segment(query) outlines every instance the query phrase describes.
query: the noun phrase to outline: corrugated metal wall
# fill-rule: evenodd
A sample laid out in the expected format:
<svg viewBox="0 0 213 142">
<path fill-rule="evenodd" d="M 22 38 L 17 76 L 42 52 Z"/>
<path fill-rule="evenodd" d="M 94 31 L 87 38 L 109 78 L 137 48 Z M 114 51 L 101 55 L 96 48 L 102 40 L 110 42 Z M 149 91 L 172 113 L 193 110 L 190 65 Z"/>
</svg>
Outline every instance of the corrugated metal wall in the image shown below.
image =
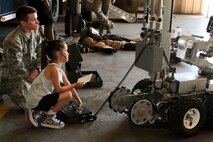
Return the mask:
<svg viewBox="0 0 213 142">
<path fill-rule="evenodd" d="M 204 2 L 204 0 L 175 0 L 174 5 L 174 13 L 177 14 L 202 14 L 202 9 Z"/>
<path fill-rule="evenodd" d="M 202 12 L 202 10 L 203 4 L 205 0 L 175 0 L 174 3 L 174 13 L 177 14 L 201 14 Z M 145 0 L 116 0 L 116 4 L 115 5 L 122 9 L 127 11 L 130 12 L 135 12 L 137 9 L 137 7 L 143 7 L 144 1 Z M 155 0 L 157 1 L 159 0 Z"/>
</svg>

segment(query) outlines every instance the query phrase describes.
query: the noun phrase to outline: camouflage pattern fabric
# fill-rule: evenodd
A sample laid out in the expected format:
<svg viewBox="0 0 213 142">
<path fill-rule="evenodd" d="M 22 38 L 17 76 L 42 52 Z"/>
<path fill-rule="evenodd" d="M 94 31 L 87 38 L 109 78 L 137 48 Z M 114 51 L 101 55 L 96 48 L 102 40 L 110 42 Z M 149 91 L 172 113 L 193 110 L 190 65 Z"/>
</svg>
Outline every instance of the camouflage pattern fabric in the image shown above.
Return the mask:
<svg viewBox="0 0 213 142">
<path fill-rule="evenodd" d="M 1 88 L 0 92 L 1 96 L 3 94 L 8 94 L 14 103 L 18 106 L 22 108 L 26 108 L 26 102 L 25 98 L 28 93 L 29 87 L 30 89 L 30 84 L 27 82 L 21 79 L 17 79 L 19 78 L 12 80 L 1 80 L 0 85 L 0 90 Z"/>
<path fill-rule="evenodd" d="M 93 11 L 96 13 L 97 17 L 102 25 L 105 26 L 107 26 L 108 17 L 109 13 L 109 9 L 110 3 L 112 1 L 108 0 L 94 0 L 94 4 Z"/>
<path fill-rule="evenodd" d="M 30 85 L 25 81 L 30 72 L 38 67 L 40 67 L 41 63 L 41 48 L 40 44 L 43 40 L 39 30 L 37 30 L 33 31 L 31 35 L 28 37 L 20 26 L 19 26 L 11 32 L 5 39 L 3 43 L 3 54 L 1 67 L 0 69 L 2 73 L 1 78 L 0 88 L 2 93 L 7 93 L 11 98 L 14 102 L 20 106 L 24 106 L 25 102 L 25 96 L 27 91 L 26 87 Z"/>
</svg>

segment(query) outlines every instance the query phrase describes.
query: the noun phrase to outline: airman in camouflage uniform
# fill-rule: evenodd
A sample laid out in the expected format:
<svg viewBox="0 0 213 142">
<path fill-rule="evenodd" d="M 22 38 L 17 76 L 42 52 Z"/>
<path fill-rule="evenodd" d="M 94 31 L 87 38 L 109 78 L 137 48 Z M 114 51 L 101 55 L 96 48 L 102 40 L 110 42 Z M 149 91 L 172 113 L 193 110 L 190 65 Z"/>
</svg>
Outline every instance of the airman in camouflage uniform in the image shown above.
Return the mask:
<svg viewBox="0 0 213 142">
<path fill-rule="evenodd" d="M 99 32 L 101 34 L 103 33 L 103 29 L 106 28 L 107 28 L 107 32 L 108 34 L 111 33 L 110 28 L 112 28 L 113 24 L 108 18 L 109 12 L 109 8 L 111 3 L 114 4 L 116 0 L 94 0 L 94 5 L 93 10 L 95 13 L 100 23 Z"/>
<path fill-rule="evenodd" d="M 3 43 L 3 54 L 1 68 L 2 75 L 0 85 L 0 95 L 5 93 L 9 95 L 14 102 L 16 104 L 20 107 L 25 109 L 25 96 L 27 95 L 30 85 L 37 76 L 39 72 L 38 68 L 40 68 L 41 47 L 38 45 L 43 41 L 39 28 L 39 23 L 37 19 L 37 14 L 35 9 L 29 6 L 25 6 L 18 9 L 16 14 L 17 19 L 20 25 L 10 33 L 5 39 Z"/>
</svg>

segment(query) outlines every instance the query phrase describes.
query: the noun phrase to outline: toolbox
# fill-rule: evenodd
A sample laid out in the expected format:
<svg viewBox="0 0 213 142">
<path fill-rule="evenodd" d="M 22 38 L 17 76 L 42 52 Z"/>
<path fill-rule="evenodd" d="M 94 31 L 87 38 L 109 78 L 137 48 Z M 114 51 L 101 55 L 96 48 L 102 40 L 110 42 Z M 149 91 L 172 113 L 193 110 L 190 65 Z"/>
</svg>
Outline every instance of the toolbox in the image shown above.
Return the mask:
<svg viewBox="0 0 213 142">
<path fill-rule="evenodd" d="M 97 71 L 81 71 L 81 74 L 82 76 L 87 75 L 92 73 L 92 77 L 90 82 L 88 82 L 83 86 L 86 87 L 101 87 L 103 84 L 103 82 Z"/>
<path fill-rule="evenodd" d="M 76 43 L 72 43 L 74 44 L 69 45 L 68 51 L 70 55 L 69 56 L 69 62 L 68 62 L 65 64 L 67 76 L 70 82 L 70 83 L 74 83 L 78 81 L 78 77 L 79 78 L 92 73 L 92 77 L 91 81 L 86 83 L 84 86 L 85 87 L 101 87 L 103 84 L 103 82 L 100 76 L 97 71 L 81 71 L 81 63 L 83 60 L 82 56 L 81 55 L 77 44 Z"/>
<path fill-rule="evenodd" d="M 92 112 L 88 109 L 86 107 L 82 106 L 80 110 L 77 108 L 76 103 L 75 101 L 71 101 L 71 102 L 63 107 L 57 114 L 57 118 L 61 120 L 66 123 L 70 124 L 75 123 L 81 123 L 90 122 L 96 120 L 96 117 L 92 115 Z"/>
</svg>

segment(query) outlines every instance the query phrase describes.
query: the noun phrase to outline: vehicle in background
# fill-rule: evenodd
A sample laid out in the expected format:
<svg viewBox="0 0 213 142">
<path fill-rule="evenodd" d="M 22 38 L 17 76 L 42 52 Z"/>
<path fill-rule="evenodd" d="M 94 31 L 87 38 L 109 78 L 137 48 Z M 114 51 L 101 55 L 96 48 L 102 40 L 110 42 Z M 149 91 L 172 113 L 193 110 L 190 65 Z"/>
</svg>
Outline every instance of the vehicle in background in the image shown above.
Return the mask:
<svg viewBox="0 0 213 142">
<path fill-rule="evenodd" d="M 18 7 L 25 5 L 27 5 L 27 0 L 0 0 L 0 23 L 9 21 L 15 19 L 16 16 L 15 12 Z M 62 5 L 61 1 L 59 4 L 59 0 L 49 0 L 50 2 L 52 13 L 53 13 L 54 21 L 58 21 L 57 20 L 59 13 L 59 8 L 61 3 Z"/>
</svg>

